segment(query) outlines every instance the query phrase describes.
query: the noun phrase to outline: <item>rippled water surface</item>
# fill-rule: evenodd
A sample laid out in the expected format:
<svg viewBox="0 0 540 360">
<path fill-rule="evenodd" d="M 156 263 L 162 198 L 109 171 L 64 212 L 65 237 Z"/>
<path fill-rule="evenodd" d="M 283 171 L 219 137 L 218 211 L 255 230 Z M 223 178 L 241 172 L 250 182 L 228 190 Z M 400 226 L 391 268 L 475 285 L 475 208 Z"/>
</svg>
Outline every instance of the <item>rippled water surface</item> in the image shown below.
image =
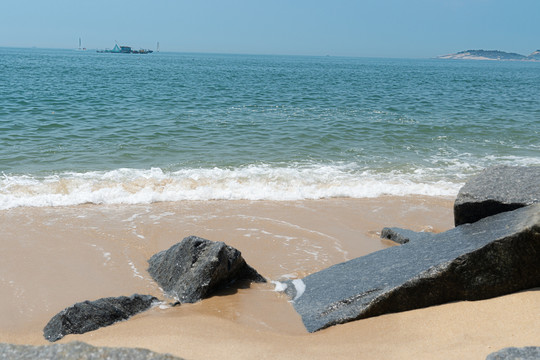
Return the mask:
<svg viewBox="0 0 540 360">
<path fill-rule="evenodd" d="M 466 178 L 487 166 L 499 164 L 540 164 L 540 63 L 472 61 L 419 60 L 159 53 L 146 55 L 106 54 L 85 51 L 0 48 L 0 182 L 0 208 L 31 205 L 56 205 L 89 202 L 145 202 L 188 199 L 296 199 L 338 196 L 355 197 L 408 194 L 453 195 Z"/>
</svg>

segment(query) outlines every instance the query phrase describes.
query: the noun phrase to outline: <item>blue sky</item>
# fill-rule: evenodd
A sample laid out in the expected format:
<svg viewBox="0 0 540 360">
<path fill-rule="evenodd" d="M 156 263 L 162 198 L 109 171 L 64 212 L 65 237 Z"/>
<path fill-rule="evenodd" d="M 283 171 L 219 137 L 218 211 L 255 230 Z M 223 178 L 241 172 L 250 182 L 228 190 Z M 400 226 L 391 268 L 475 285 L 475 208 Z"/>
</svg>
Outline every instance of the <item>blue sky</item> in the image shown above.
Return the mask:
<svg viewBox="0 0 540 360">
<path fill-rule="evenodd" d="M 495 49 L 526 54 L 540 48 L 540 0 L 335 0 L 329 1 L 315 0 L 116 0 L 0 0 L 0 46 L 21 47 L 76 48 L 80 36 L 87 49 L 112 48 L 115 41 L 138 48 L 155 48 L 158 40 L 162 51 L 267 54 L 322 55 L 419 58 L 436 56 L 468 49 Z"/>
</svg>

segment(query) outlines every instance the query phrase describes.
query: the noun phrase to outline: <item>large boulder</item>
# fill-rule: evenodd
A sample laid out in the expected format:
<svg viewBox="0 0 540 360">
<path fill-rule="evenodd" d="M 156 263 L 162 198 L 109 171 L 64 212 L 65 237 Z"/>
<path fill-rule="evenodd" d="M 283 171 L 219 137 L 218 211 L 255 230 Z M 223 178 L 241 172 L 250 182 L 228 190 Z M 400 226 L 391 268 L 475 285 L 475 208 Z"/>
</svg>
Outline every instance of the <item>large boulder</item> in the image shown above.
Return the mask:
<svg viewBox="0 0 540 360">
<path fill-rule="evenodd" d="M 149 295 L 143 295 L 135 294 L 130 297 L 125 296 L 104 298 L 93 301 L 86 301 L 77 303 L 63 310 L 54 316 L 44 328 L 44 337 L 49 341 L 53 342 L 58 340 L 69 334 L 82 334 L 103 327 L 111 325 L 121 320 L 125 320 L 134 315 L 150 308 L 158 299 Z"/>
<path fill-rule="evenodd" d="M 285 282 L 285 291 L 292 298 L 293 306 L 300 315 L 308 331 L 313 332 L 333 325 L 373 316 L 425 307 L 458 300 L 479 300 L 540 286 L 540 203 L 489 217 L 472 224 L 461 225 L 446 232 L 419 238 L 399 246 L 392 247 L 336 265 L 301 279 Z"/>
<path fill-rule="evenodd" d="M 184 239 L 167 250 L 162 251 L 150 257 L 148 271 L 153 278 L 168 295 L 183 303 L 193 303 L 207 297 L 215 290 L 226 286 L 238 280 L 248 280 L 258 282 L 265 282 L 266 280 L 244 261 L 240 251 L 229 246 L 222 242 L 215 242 L 194 236 L 184 238 Z"/>
<path fill-rule="evenodd" d="M 104 359 L 113 360 L 181 360 L 181 358 L 166 354 L 159 354 L 145 349 L 131 348 L 120 348 L 96 347 L 80 342 L 72 342 L 65 344 L 59 344 L 39 346 L 25 345 L 0 344 L 0 359 L 33 360 L 39 359 L 42 360 L 100 360 Z"/>
<path fill-rule="evenodd" d="M 467 182 L 460 190 L 455 201 L 454 208 L 454 217 L 456 226 L 466 223 L 472 223 L 488 216 L 494 215 L 505 211 L 509 211 L 536 203 L 540 202 L 540 166 L 523 167 L 513 166 L 497 166 L 485 170 L 478 175 Z"/>
<path fill-rule="evenodd" d="M 513 347 L 505 348 L 496 352 L 492 353 L 487 356 L 486 360 L 536 360 L 540 359 L 540 347 L 536 346 L 530 346 L 521 348 Z"/>
</svg>

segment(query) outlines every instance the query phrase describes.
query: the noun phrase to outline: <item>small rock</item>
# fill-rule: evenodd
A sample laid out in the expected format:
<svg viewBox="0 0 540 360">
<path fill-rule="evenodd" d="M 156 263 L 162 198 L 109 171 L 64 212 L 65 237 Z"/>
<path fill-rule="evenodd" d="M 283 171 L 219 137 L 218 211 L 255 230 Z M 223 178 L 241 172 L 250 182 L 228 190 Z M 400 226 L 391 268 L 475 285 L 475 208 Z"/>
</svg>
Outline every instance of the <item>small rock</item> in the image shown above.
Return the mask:
<svg viewBox="0 0 540 360">
<path fill-rule="evenodd" d="M 411 230 L 394 227 L 384 227 L 381 232 L 381 238 L 390 240 L 399 244 L 404 244 L 418 239 L 429 238 L 435 234 L 428 232 L 416 232 Z"/>
<path fill-rule="evenodd" d="M 245 262 L 238 250 L 231 247 L 222 242 L 215 242 L 194 236 L 184 238 L 184 239 L 167 250 L 162 251 L 150 257 L 148 272 L 167 294 L 177 299 L 183 303 L 193 303 L 207 297 L 215 290 L 226 286 L 238 280 L 248 280 L 258 282 L 267 282 L 264 278 Z"/>
<path fill-rule="evenodd" d="M 0 344 L 0 359 L 13 360 L 99 360 L 105 359 L 110 360 L 182 360 L 181 358 L 166 354 L 159 354 L 145 349 L 131 348 L 122 348 L 96 347 L 80 342 L 72 342 L 65 344 L 59 344 L 39 346 L 25 345 Z"/>
<path fill-rule="evenodd" d="M 125 320 L 134 315 L 150 308 L 158 299 L 149 295 L 143 295 L 135 294 L 130 297 L 125 296 L 104 298 L 93 301 L 86 301 L 77 303 L 63 310 L 54 316 L 44 328 L 44 337 L 49 341 L 53 342 L 58 340 L 69 334 L 82 334 L 103 327 L 111 325 L 121 320 Z"/>
<path fill-rule="evenodd" d="M 494 353 L 489 354 L 485 360 L 536 360 L 540 359 L 540 347 L 534 346 L 529 347 L 524 347 L 520 348 L 514 347 L 505 348 Z"/>
</svg>

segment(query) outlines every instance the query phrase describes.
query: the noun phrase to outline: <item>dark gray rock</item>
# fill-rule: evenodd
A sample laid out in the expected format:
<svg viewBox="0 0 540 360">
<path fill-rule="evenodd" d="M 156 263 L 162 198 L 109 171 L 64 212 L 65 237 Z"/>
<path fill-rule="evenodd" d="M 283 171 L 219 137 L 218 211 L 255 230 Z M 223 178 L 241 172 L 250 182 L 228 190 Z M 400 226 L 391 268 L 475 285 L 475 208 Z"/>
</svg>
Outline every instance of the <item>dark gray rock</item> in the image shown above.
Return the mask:
<svg viewBox="0 0 540 360">
<path fill-rule="evenodd" d="M 486 360 L 536 360 L 540 359 L 540 347 L 534 346 L 526 347 L 519 348 L 513 347 L 505 348 L 494 353 L 488 355 Z"/>
<path fill-rule="evenodd" d="M 457 226 L 465 223 L 472 223 L 488 216 L 494 215 L 505 211 L 509 211 L 536 203 L 540 202 L 540 166 L 523 167 L 513 166 L 500 166 L 487 169 L 467 182 L 460 190 L 455 201 L 454 210 L 455 225 Z"/>
<path fill-rule="evenodd" d="M 215 242 L 194 236 L 184 238 L 184 239 L 167 250 L 159 252 L 150 258 L 148 272 L 167 294 L 177 299 L 183 303 L 193 303 L 207 297 L 215 290 L 226 286 L 238 280 L 248 280 L 258 282 L 267 282 L 264 278 L 248 265 L 242 257 L 241 252 L 221 242 Z"/>
<path fill-rule="evenodd" d="M 134 315 L 150 308 L 158 299 L 149 295 L 143 295 L 135 294 L 130 297 L 125 296 L 105 298 L 93 301 L 86 301 L 77 303 L 63 310 L 54 316 L 44 328 L 44 337 L 49 341 L 53 342 L 58 340 L 69 334 L 82 334 L 103 327 L 111 325 L 121 320 L 125 320 Z"/>
<path fill-rule="evenodd" d="M 502 213 L 471 224 L 462 225 L 445 232 L 412 241 L 403 245 L 392 247 L 336 265 L 301 279 L 286 282 L 287 287 L 285 291 L 293 300 L 293 306 L 300 315 L 308 331 L 313 332 L 333 325 L 387 313 L 404 311 L 459 300 L 479 300 L 540 286 L 540 203 L 513 211 Z"/>
<path fill-rule="evenodd" d="M 145 349 L 131 348 L 120 348 L 96 347 L 80 342 L 73 342 L 66 344 L 58 344 L 41 346 L 23 345 L 17 345 L 0 343 L 0 360 L 4 359 L 8 360 L 34 360 L 38 359 L 43 360 L 100 360 L 104 359 L 111 360 L 181 360 L 181 358 L 166 354 L 159 354 Z"/>
<path fill-rule="evenodd" d="M 394 227 L 384 227 L 381 232 L 381 238 L 387 239 L 400 244 L 404 244 L 410 241 L 414 241 L 418 239 L 428 238 L 432 237 L 435 233 L 425 232 L 416 232 L 411 230 Z"/>
</svg>

